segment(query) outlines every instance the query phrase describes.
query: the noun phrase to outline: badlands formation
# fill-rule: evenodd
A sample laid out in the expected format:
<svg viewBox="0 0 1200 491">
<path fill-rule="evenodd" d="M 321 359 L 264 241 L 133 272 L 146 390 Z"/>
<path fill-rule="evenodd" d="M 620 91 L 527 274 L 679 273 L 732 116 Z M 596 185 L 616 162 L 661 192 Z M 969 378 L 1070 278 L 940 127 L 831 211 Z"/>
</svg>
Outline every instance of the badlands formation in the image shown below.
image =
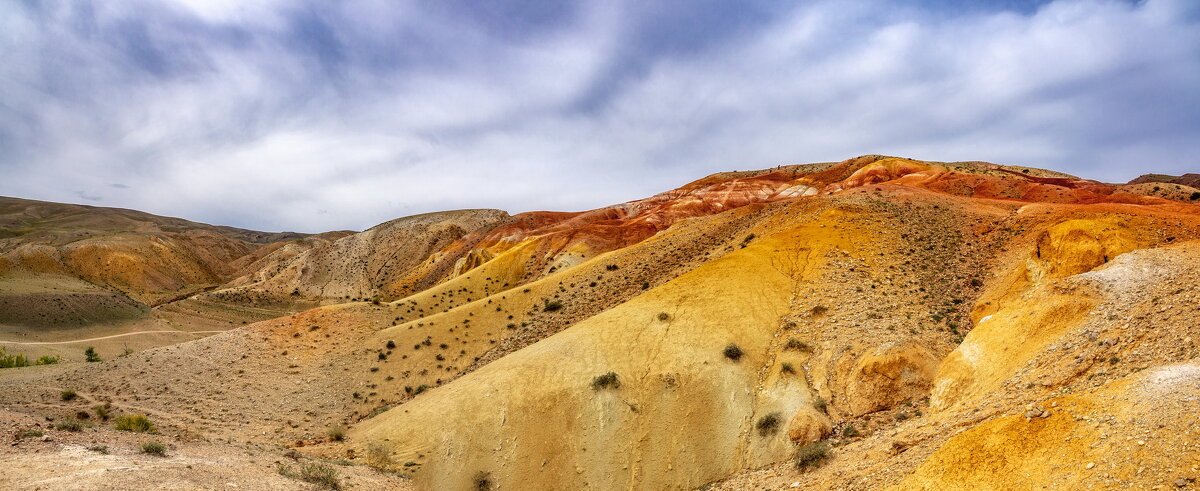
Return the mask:
<svg viewBox="0 0 1200 491">
<path fill-rule="evenodd" d="M 0 370 L 0 482 L 12 488 L 298 488 L 306 486 L 417 489 L 865 489 L 1196 488 L 1200 473 L 1200 206 L 1200 176 L 1148 175 L 1119 186 L 1034 168 L 865 156 L 839 162 L 716 174 L 649 198 L 584 212 L 451 211 L 398 219 L 359 233 L 272 234 L 199 224 L 129 211 L 0 199 L 0 344 L 9 355 L 58 356 L 60 363 Z M 152 433 L 119 431 L 137 414 L 154 425 Z M 95 345 L 102 362 L 84 362 L 85 347 Z M 165 456 L 142 448 L 149 440 L 165 445 Z"/>
</svg>

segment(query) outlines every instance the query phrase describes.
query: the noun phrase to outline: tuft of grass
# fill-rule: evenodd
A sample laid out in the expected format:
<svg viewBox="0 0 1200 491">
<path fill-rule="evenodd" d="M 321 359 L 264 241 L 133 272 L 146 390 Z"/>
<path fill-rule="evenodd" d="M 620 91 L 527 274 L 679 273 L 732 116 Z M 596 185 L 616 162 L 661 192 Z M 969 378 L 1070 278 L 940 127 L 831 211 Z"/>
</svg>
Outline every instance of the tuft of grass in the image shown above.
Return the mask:
<svg viewBox="0 0 1200 491">
<path fill-rule="evenodd" d="M 42 355 L 44 356 L 39 357 L 35 364 L 38 365 L 47 365 L 56 364 L 60 361 L 59 357 L 52 356 L 46 355 Z"/>
<path fill-rule="evenodd" d="M 63 431 L 78 432 L 82 431 L 85 425 L 81 422 L 76 420 L 65 420 L 60 422 L 55 425 L 55 429 Z"/>
<path fill-rule="evenodd" d="M 781 414 L 777 412 L 773 412 L 764 416 L 758 420 L 755 426 L 759 433 L 759 435 L 764 437 L 777 433 L 781 422 Z"/>
<path fill-rule="evenodd" d="M 744 353 L 740 347 L 733 343 L 729 343 L 723 350 L 724 356 L 734 361 L 738 361 Z"/>
<path fill-rule="evenodd" d="M 108 447 L 104 445 L 94 445 L 88 447 L 88 450 L 91 451 L 106 455 L 109 453 Z"/>
<path fill-rule="evenodd" d="M 805 471 L 820 466 L 826 460 L 831 457 L 829 445 L 825 442 L 818 442 L 798 449 L 795 459 L 796 468 Z"/>
<path fill-rule="evenodd" d="M 152 433 L 156 432 L 154 425 L 146 415 L 142 414 L 135 414 L 133 415 L 123 415 L 117 418 L 114 425 L 114 428 L 121 431 L 126 431 L 140 433 Z"/>
<path fill-rule="evenodd" d="M 16 437 L 18 440 L 26 438 L 35 438 L 43 436 L 43 432 L 37 429 L 30 428 L 28 429 L 24 429 L 17 432 Z"/>
<path fill-rule="evenodd" d="M 140 449 L 142 453 L 157 456 L 165 456 L 167 448 L 164 444 L 154 441 L 148 441 L 141 444 Z"/>
<path fill-rule="evenodd" d="M 77 395 L 75 391 L 70 389 L 66 389 L 61 392 L 60 397 L 62 401 L 71 401 L 76 399 Z"/>
<path fill-rule="evenodd" d="M 665 321 L 669 319 L 671 317 L 665 312 L 659 312 L 661 313 L 657 314 L 657 319 L 660 321 Z"/>
<path fill-rule="evenodd" d="M 610 371 L 604 374 L 594 377 L 591 384 L 592 390 L 598 390 L 610 388 L 615 389 L 620 389 L 620 382 L 618 376 L 615 372 Z"/>
<path fill-rule="evenodd" d="M 563 306 L 562 302 L 557 300 L 548 300 L 544 302 L 544 307 L 543 311 L 547 312 L 551 312 L 555 311 L 560 310 Z"/>
<path fill-rule="evenodd" d="M 346 436 L 346 427 L 339 425 L 328 429 L 327 435 L 330 440 L 337 441 L 343 441 Z"/>
<path fill-rule="evenodd" d="M 367 462 L 369 466 L 379 469 L 388 469 L 393 463 L 390 452 L 385 446 L 378 444 L 371 444 L 367 450 Z"/>
<path fill-rule="evenodd" d="M 796 372 L 792 363 L 788 362 L 783 362 L 781 365 L 781 372 L 788 374 L 795 374 Z"/>
</svg>

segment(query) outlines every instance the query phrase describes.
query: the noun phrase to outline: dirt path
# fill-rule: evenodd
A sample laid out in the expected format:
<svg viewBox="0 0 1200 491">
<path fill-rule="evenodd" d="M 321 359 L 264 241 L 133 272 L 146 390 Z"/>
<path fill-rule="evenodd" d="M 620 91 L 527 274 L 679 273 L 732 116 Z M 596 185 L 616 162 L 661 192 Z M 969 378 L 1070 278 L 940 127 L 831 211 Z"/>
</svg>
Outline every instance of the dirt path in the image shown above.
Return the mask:
<svg viewBox="0 0 1200 491">
<path fill-rule="evenodd" d="M 223 330 L 185 331 L 173 330 L 157 330 L 153 331 L 142 331 L 90 338 L 66 341 L 48 342 L 28 342 L 6 341 L 0 340 L 0 344 L 27 345 L 57 345 L 79 343 L 96 341 L 121 337 L 145 334 L 172 333 L 189 334 L 205 334 L 227 332 Z"/>
</svg>

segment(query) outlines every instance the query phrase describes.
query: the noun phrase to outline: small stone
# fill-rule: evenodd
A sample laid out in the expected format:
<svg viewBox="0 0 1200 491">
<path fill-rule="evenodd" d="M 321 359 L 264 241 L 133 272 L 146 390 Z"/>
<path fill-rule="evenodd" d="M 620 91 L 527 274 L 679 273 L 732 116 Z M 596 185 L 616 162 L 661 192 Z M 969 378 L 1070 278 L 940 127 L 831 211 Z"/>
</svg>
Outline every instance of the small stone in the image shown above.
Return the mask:
<svg viewBox="0 0 1200 491">
<path fill-rule="evenodd" d="M 41 437 L 41 441 L 46 442 L 47 442 L 51 441 L 51 437 L 48 435 L 44 435 Z"/>
<path fill-rule="evenodd" d="M 1085 465 L 1085 469 L 1091 469 L 1095 467 L 1095 463 L 1094 462 L 1090 462 Z"/>
<path fill-rule="evenodd" d="M 1145 441 L 1141 440 L 1138 440 L 1137 443 L 1139 446 L 1143 446 L 1145 445 Z"/>
</svg>

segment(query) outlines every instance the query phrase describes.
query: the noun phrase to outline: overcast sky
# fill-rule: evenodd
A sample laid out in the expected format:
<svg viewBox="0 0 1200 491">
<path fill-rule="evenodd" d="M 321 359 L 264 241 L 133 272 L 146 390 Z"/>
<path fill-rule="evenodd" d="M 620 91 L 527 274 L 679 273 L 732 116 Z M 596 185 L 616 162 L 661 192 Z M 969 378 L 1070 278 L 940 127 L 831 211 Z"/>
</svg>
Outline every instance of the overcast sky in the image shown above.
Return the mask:
<svg viewBox="0 0 1200 491">
<path fill-rule="evenodd" d="M 0 0 L 0 195 L 129 208 L 206 222 L 273 231 L 360 229 L 400 216 L 457 208 L 583 210 L 651 195 L 717 171 L 839 160 L 871 152 L 932 160 L 978 160 L 1049 168 L 1099 180 L 1124 181 L 1146 172 L 1200 172 L 1200 3 L 1193 0 L 1126 0 L 999 1 L 962 7 L 958 1 L 588 1 L 295 1 L 201 0 L 173 1 Z"/>
</svg>

